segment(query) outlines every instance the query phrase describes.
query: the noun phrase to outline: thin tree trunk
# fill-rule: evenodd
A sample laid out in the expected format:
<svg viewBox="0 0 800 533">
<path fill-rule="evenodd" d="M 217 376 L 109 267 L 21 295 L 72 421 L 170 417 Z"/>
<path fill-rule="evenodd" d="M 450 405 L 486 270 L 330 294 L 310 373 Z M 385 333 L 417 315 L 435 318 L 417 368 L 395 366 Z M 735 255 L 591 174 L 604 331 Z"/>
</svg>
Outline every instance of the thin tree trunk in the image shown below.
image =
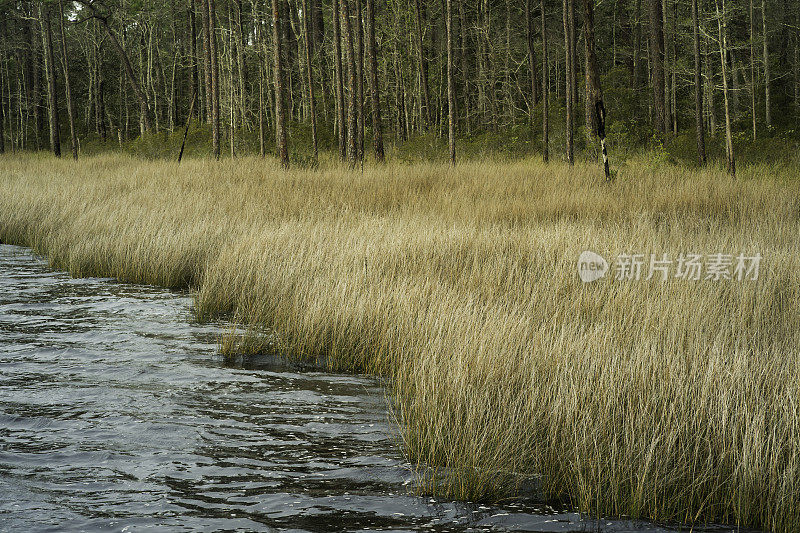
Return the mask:
<svg viewBox="0 0 800 533">
<path fill-rule="evenodd" d="M 306 48 L 306 69 L 308 90 L 309 106 L 312 134 L 312 142 L 313 160 L 316 165 L 318 158 L 318 149 L 317 126 L 316 109 L 313 84 L 312 63 L 312 25 L 311 12 L 309 8 L 309 0 L 303 0 L 303 11 L 304 33 Z"/>
<path fill-rule="evenodd" d="M 192 93 L 199 97 L 199 74 L 197 54 L 197 36 L 195 14 L 195 0 L 190 0 L 189 13 L 189 19 L 191 48 L 190 61 L 190 81 Z"/>
<path fill-rule="evenodd" d="M 216 17 L 215 0 L 207 0 L 208 22 L 210 45 L 211 79 L 211 110 L 212 132 L 212 145 L 213 155 L 215 159 L 220 159 L 220 111 L 219 88 L 220 83 L 219 74 L 218 54 L 216 34 Z"/>
<path fill-rule="evenodd" d="M 347 137 L 345 121 L 344 96 L 343 69 L 341 43 L 341 15 L 340 2 L 343 0 L 333 0 L 334 61 L 335 77 L 335 90 L 339 154 L 342 161 L 346 160 L 347 155 Z"/>
<path fill-rule="evenodd" d="M 106 18 L 97 14 L 93 5 L 85 0 L 78 0 L 78 2 L 92 10 L 95 14 L 94 18 L 100 21 L 118 53 L 120 59 L 123 63 L 130 84 L 136 96 L 140 103 L 140 107 L 144 121 L 144 128 L 148 131 L 152 131 L 152 125 L 150 117 L 150 107 L 146 96 L 134 73 L 128 57 L 122 45 L 114 33 L 109 26 Z"/>
<path fill-rule="evenodd" d="M 533 122 L 533 109 L 537 102 L 537 85 L 535 64 L 534 43 L 534 33 L 531 9 L 531 4 L 532 0 L 525 0 L 526 37 L 526 42 L 528 54 L 528 63 L 531 88 L 529 112 L 529 119 Z"/>
<path fill-rule="evenodd" d="M 545 0 L 540 0 L 541 14 L 542 55 L 542 87 L 543 129 L 542 127 L 543 160 L 546 164 L 549 160 L 549 93 L 550 91 L 549 84 L 548 49 L 546 25 Z"/>
<path fill-rule="evenodd" d="M 750 31 L 750 64 L 751 86 L 752 137 L 754 142 L 756 140 L 757 132 L 756 91 L 755 60 L 755 37 L 754 4 L 754 0 L 750 0 L 749 7 Z"/>
<path fill-rule="evenodd" d="M 341 9 L 342 22 L 345 39 L 345 44 L 347 60 L 349 93 L 348 104 L 348 129 L 347 158 L 352 169 L 355 168 L 357 156 L 357 135 L 356 131 L 357 125 L 356 109 L 357 101 L 357 73 L 353 34 L 352 22 L 350 17 L 349 0 L 342 0 Z"/>
<path fill-rule="evenodd" d="M 698 0 L 692 0 L 693 43 L 694 45 L 694 90 L 695 108 L 696 136 L 698 159 L 699 166 L 704 166 L 706 162 L 704 125 L 703 112 L 702 81 L 700 49 L 699 24 Z"/>
<path fill-rule="evenodd" d="M 209 25 L 209 11 L 207 7 L 207 0 L 201 0 L 202 4 L 202 8 L 201 12 L 202 18 L 204 47 L 203 45 L 204 67 L 205 93 L 205 119 L 206 123 L 210 123 L 212 114 L 212 98 L 211 53 L 211 31 Z"/>
<path fill-rule="evenodd" d="M 377 47 L 375 32 L 375 0 L 368 0 L 366 5 L 368 30 L 367 38 L 370 100 L 372 113 L 373 145 L 376 161 L 382 164 L 385 160 L 383 138 L 380 99 L 380 90 L 378 82 Z"/>
<path fill-rule="evenodd" d="M 726 167 L 729 174 L 735 177 L 735 162 L 733 150 L 730 113 L 729 106 L 728 83 L 726 55 L 727 47 L 727 24 L 725 18 L 725 1 L 722 0 L 722 10 L 720 13 L 719 1 L 715 0 L 715 4 L 717 17 L 719 36 L 719 49 L 722 68 L 724 106 L 725 112 L 726 142 Z"/>
<path fill-rule="evenodd" d="M 42 1 L 39 5 L 39 17 L 41 26 L 43 41 L 44 58 L 45 72 L 47 80 L 48 104 L 50 143 L 52 151 L 57 158 L 61 156 L 59 124 L 59 116 L 58 99 L 56 88 L 55 70 L 52 37 L 52 32 L 49 8 Z"/>
<path fill-rule="evenodd" d="M 430 95 L 428 81 L 428 66 L 424 51 L 424 44 L 423 31 L 424 33 L 422 10 L 421 0 L 415 0 L 416 34 L 416 46 L 418 55 L 420 84 L 421 89 L 420 96 L 420 108 L 422 125 L 422 129 L 426 129 L 430 123 Z"/>
<path fill-rule="evenodd" d="M 283 73 L 282 57 L 283 53 L 282 46 L 283 37 L 282 24 L 283 21 L 282 14 L 279 8 L 279 0 L 272 0 L 273 38 L 273 53 L 275 77 L 275 100 L 276 146 L 281 165 L 285 169 L 289 168 L 289 161 L 284 102 L 285 92 Z"/>
<path fill-rule="evenodd" d="M 448 127 L 449 157 L 451 165 L 455 165 L 456 159 L 455 132 L 455 117 L 456 111 L 453 64 L 454 59 L 453 55 L 452 4 L 452 0 L 446 0 L 447 54 L 447 75 L 448 97 Z"/>
<path fill-rule="evenodd" d="M 59 25 L 62 48 L 61 49 L 64 74 L 65 92 L 71 138 L 71 146 L 73 158 L 78 160 L 78 145 L 77 134 L 75 124 L 73 104 L 71 93 L 70 75 L 66 41 L 63 20 L 64 20 L 63 1 L 59 0 Z"/>
<path fill-rule="evenodd" d="M 762 21 L 763 31 L 763 51 L 764 73 L 765 95 L 765 117 L 766 125 L 768 129 L 772 127 L 771 110 L 770 71 L 768 41 L 768 32 L 767 19 L 766 0 L 761 0 Z"/>
<path fill-rule="evenodd" d="M 364 100 L 364 38 L 363 31 L 362 0 L 355 0 L 356 5 L 355 14 L 355 33 L 356 43 L 355 42 L 356 51 L 357 97 L 356 115 L 357 117 L 357 157 L 358 161 L 363 161 L 364 153 L 364 136 L 365 126 L 364 109 L 365 105 Z"/>
<path fill-rule="evenodd" d="M 573 59 L 570 32 L 569 4 L 575 0 L 563 0 L 563 19 L 565 43 L 565 67 L 566 123 L 566 152 L 567 160 L 570 165 L 574 165 L 573 128 L 574 121 L 573 116 L 573 95 L 572 97 L 573 84 L 571 78 Z"/>
<path fill-rule="evenodd" d="M 667 131 L 667 124 L 665 120 L 665 85 L 664 62 L 664 45 L 662 0 L 649 0 L 651 33 L 650 42 L 652 69 L 653 111 L 653 121 L 654 129 L 659 133 L 664 135 Z"/>
</svg>

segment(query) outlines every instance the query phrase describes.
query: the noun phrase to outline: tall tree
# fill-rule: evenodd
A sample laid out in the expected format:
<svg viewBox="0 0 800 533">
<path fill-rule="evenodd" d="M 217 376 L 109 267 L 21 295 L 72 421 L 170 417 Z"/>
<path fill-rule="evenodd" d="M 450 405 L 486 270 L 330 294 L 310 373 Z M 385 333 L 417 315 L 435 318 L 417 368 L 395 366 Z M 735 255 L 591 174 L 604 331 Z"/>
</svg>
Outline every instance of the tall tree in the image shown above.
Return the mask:
<svg viewBox="0 0 800 533">
<path fill-rule="evenodd" d="M 69 61 L 67 50 L 66 38 L 64 28 L 64 19 L 63 0 L 59 0 L 59 23 L 61 43 L 62 61 L 64 76 L 65 92 L 69 124 L 70 129 L 72 154 L 74 159 L 78 160 L 78 144 L 73 105 L 70 76 Z"/>
<path fill-rule="evenodd" d="M 210 59 L 211 89 L 211 114 L 212 136 L 212 145 L 213 155 L 215 159 L 220 159 L 220 86 L 218 52 L 216 33 L 216 17 L 215 0 L 206 0 L 206 8 L 208 12 L 209 55 Z"/>
<path fill-rule="evenodd" d="M 693 43 L 694 45 L 694 89 L 695 111 L 696 135 L 698 162 L 700 166 L 704 166 L 706 162 L 703 108 L 701 60 L 700 51 L 699 20 L 699 15 L 698 0 L 692 0 Z"/>
<path fill-rule="evenodd" d="M 755 50 L 755 30 L 754 7 L 754 0 L 750 0 L 749 5 L 750 39 L 749 45 L 750 49 L 750 57 L 751 99 L 752 129 L 752 136 L 754 142 L 756 140 L 757 132 L 756 88 Z"/>
<path fill-rule="evenodd" d="M 448 104 L 448 127 L 449 157 L 451 165 L 455 165 L 456 159 L 455 132 L 455 99 L 453 55 L 452 0 L 446 0 L 446 22 L 447 44 L 447 82 Z"/>
<path fill-rule="evenodd" d="M 39 4 L 39 18 L 41 27 L 43 42 L 45 74 L 47 81 L 49 128 L 51 149 L 56 157 L 60 157 L 61 153 L 60 143 L 59 118 L 59 111 L 58 98 L 56 88 L 56 79 L 53 49 L 51 19 L 49 7 L 42 0 Z"/>
<path fill-rule="evenodd" d="M 356 59 L 354 47 L 353 26 L 350 15 L 349 0 L 341 0 L 341 5 L 342 27 L 344 33 L 347 62 L 348 78 L 348 106 L 347 133 L 348 137 L 347 150 L 347 159 L 352 169 L 355 167 L 357 158 L 357 135 L 356 131 L 357 125 L 356 109 L 358 96 Z"/>
<path fill-rule="evenodd" d="M 424 47 L 424 40 L 425 18 L 423 15 L 423 2 L 426 0 L 415 0 L 416 44 L 418 58 L 420 87 L 420 110 L 423 130 L 428 127 L 430 123 L 430 93 L 428 81 L 428 65 Z"/>
<path fill-rule="evenodd" d="M 771 94 L 770 90 L 771 78 L 770 71 L 769 48 L 768 44 L 769 40 L 766 4 L 766 0 L 761 0 L 762 23 L 763 31 L 763 51 L 764 73 L 765 95 L 765 119 L 767 128 L 772 128 L 771 105 Z"/>
<path fill-rule="evenodd" d="M 567 160 L 570 165 L 574 165 L 573 127 L 574 123 L 573 112 L 574 114 L 573 106 L 574 98 L 572 94 L 574 86 L 572 79 L 574 55 L 573 54 L 571 23 L 569 14 L 570 12 L 570 4 L 575 0 L 563 0 L 563 20 L 565 44 L 565 85 L 566 107 L 566 152 Z"/>
<path fill-rule="evenodd" d="M 371 104 L 372 117 L 373 145 L 376 161 L 383 163 L 385 159 L 384 150 L 382 122 L 381 115 L 380 92 L 378 80 L 378 64 L 377 60 L 378 54 L 375 30 L 375 0 L 368 0 L 366 5 L 368 30 L 367 38 L 370 100 Z"/>
<path fill-rule="evenodd" d="M 543 160 L 546 164 L 549 160 L 549 91 L 550 93 L 549 80 L 548 49 L 546 23 L 545 0 L 540 0 L 541 14 L 542 55 L 542 99 L 543 117 L 542 140 Z"/>
<path fill-rule="evenodd" d="M 344 0 L 332 0 L 333 6 L 333 30 L 334 52 L 334 76 L 338 138 L 339 154 L 342 161 L 346 160 L 347 154 L 347 132 L 345 122 L 343 70 L 341 43 L 341 18 L 340 14 L 341 8 L 340 2 Z"/>
<path fill-rule="evenodd" d="M 667 124 L 665 120 L 665 83 L 664 60 L 664 42 L 663 23 L 662 0 L 649 0 L 650 28 L 650 49 L 652 77 L 653 105 L 653 123 L 655 131 L 662 133 L 667 133 Z"/>
<path fill-rule="evenodd" d="M 312 143 L 313 159 L 316 164 L 318 157 L 317 121 L 312 68 L 312 51 L 313 47 L 312 42 L 312 13 L 309 7 L 309 0 L 303 0 L 303 13 L 304 35 L 306 58 L 306 69 L 309 105 L 312 134 Z"/>
<path fill-rule="evenodd" d="M 537 95 L 537 85 L 534 48 L 534 34 L 531 7 L 532 0 L 525 0 L 526 37 L 527 52 L 530 81 L 530 103 L 529 110 L 531 121 L 533 117 L 533 109 L 538 100 Z"/>
<path fill-rule="evenodd" d="M 273 52 L 275 83 L 275 103 L 276 145 L 280 161 L 283 168 L 288 169 L 289 165 L 288 147 L 286 127 L 285 104 L 284 68 L 282 63 L 283 59 L 283 51 L 282 49 L 284 36 L 282 29 L 282 14 L 279 8 L 279 0 L 272 0 L 273 44 Z"/>
<path fill-rule="evenodd" d="M 731 176 L 735 176 L 735 161 L 733 149 L 729 99 L 728 79 L 726 55 L 728 49 L 727 44 L 727 28 L 725 0 L 722 0 L 722 9 L 720 12 L 719 0 L 714 0 L 716 9 L 719 37 L 719 50 L 722 69 L 723 91 L 723 95 L 725 114 L 726 140 L 726 169 Z"/>
<path fill-rule="evenodd" d="M 585 101 L 586 123 L 587 131 L 597 136 L 600 141 L 605 175 L 606 179 L 610 179 L 609 165 L 605 140 L 605 110 L 595 48 L 594 11 L 594 0 L 584 0 L 584 31 L 585 53 L 585 84 L 586 88 Z"/>
<path fill-rule="evenodd" d="M 357 92 L 356 113 L 357 117 L 357 159 L 363 162 L 364 150 L 364 132 L 365 128 L 364 111 L 364 39 L 362 9 L 361 8 L 362 0 L 355 0 L 355 18 L 354 33 L 355 33 Z"/>
</svg>

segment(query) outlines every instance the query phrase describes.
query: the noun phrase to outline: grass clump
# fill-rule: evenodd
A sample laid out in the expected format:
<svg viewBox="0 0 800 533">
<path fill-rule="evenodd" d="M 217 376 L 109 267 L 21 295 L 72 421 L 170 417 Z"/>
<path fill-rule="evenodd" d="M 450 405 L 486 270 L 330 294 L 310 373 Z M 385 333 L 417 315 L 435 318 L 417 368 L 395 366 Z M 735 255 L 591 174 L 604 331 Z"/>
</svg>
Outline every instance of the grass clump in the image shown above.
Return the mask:
<svg viewBox="0 0 800 533">
<path fill-rule="evenodd" d="M 543 165 L 535 161 L 404 164 L 397 162 L 356 173 L 325 159 L 317 170 L 280 171 L 274 163 L 257 158 L 171 163 L 107 155 L 71 162 L 40 156 L 0 158 L 0 239 L 33 247 L 76 275 L 114 276 L 123 280 L 194 288 L 200 316 L 230 315 L 252 332 L 269 331 L 269 340 L 227 340 L 229 351 L 272 348 L 299 360 L 325 361 L 332 368 L 373 372 L 388 377 L 404 449 L 413 462 L 425 466 L 430 490 L 457 498 L 497 498 L 512 494 L 521 481 L 534 476 L 546 497 L 570 499 L 583 512 L 685 522 L 719 521 L 778 531 L 796 531 L 800 525 L 800 173 L 797 167 L 761 165 L 742 168 L 734 181 L 717 168 L 691 170 L 656 159 L 633 158 L 620 167 L 616 182 L 604 183 L 596 166 Z M 582 250 L 592 250 L 612 259 L 622 253 L 760 253 L 763 257 L 759 281 L 618 281 L 608 278 L 587 285 L 578 280 L 576 262 Z"/>
</svg>

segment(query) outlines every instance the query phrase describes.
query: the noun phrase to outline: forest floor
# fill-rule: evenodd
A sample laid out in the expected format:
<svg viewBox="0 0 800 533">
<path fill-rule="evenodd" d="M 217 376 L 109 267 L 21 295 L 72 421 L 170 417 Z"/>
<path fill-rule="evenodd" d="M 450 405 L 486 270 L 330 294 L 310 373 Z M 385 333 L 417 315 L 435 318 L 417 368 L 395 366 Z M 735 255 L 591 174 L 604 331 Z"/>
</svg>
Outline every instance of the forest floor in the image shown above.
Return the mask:
<svg viewBox="0 0 800 533">
<path fill-rule="evenodd" d="M 292 358 L 322 360 L 332 368 L 374 373 L 386 377 L 405 452 L 420 469 L 423 483 L 430 491 L 456 498 L 498 498 L 513 495 L 519 483 L 535 477 L 545 497 L 567 499 L 583 512 L 685 522 L 724 522 L 779 531 L 797 531 L 800 520 L 800 167 L 743 164 L 734 180 L 717 168 L 694 170 L 641 157 L 617 165 L 616 181 L 605 183 L 599 165 L 542 164 L 537 158 L 512 162 L 396 163 L 354 171 L 327 161 L 315 170 L 280 171 L 273 161 L 252 157 L 224 160 L 148 161 L 121 155 L 102 155 L 74 161 L 42 155 L 0 157 L 0 240 L 30 246 L 76 276 L 111 276 L 127 281 L 193 289 L 199 317 L 224 316 L 250 332 L 221 342 L 227 353 L 274 350 Z M 579 275 L 579 258 L 585 250 L 601 255 L 609 264 L 605 277 L 585 284 Z"/>
</svg>

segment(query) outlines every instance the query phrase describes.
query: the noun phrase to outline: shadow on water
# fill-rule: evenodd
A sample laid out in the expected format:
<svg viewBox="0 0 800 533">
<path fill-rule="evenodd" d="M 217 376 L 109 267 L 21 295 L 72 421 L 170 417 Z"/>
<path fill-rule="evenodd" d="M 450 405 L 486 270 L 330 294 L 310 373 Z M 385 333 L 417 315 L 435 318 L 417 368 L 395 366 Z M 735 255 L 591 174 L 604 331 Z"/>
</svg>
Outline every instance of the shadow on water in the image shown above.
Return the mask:
<svg viewBox="0 0 800 533">
<path fill-rule="evenodd" d="M 192 315 L 190 296 L 155 287 L 121 284 L 109 279 L 73 279 L 64 273 L 48 271 L 46 263 L 25 249 L 0 244 L 0 508 L 0 531 L 124 530 L 267 530 L 346 531 L 381 530 L 481 531 L 494 530 L 559 531 L 675 531 L 644 522 L 620 520 L 594 521 L 535 502 L 511 502 L 495 506 L 439 500 L 412 494 L 412 471 L 397 448 L 397 434 L 389 419 L 383 389 L 376 379 L 290 367 L 271 357 L 249 358 L 232 365 L 218 356 L 218 343 L 226 324 L 197 322 Z"/>
</svg>

